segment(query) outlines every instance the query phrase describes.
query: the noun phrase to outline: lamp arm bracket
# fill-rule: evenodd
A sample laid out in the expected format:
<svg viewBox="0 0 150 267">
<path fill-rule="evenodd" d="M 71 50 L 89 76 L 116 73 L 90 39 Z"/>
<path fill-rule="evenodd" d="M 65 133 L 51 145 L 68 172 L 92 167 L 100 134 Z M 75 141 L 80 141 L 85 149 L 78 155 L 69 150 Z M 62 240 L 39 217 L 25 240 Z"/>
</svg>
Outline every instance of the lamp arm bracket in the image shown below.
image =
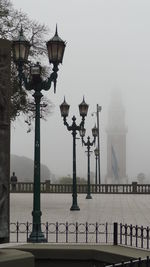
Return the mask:
<svg viewBox="0 0 150 267">
<path fill-rule="evenodd" d="M 54 94 L 56 91 L 56 87 L 57 79 L 58 75 L 57 72 L 53 71 L 50 75 L 50 77 L 45 81 L 43 81 L 42 86 L 43 89 L 47 91 L 51 88 L 52 81 L 54 84 Z"/>
<path fill-rule="evenodd" d="M 23 71 L 22 74 L 22 80 L 23 78 L 24 85 L 26 89 L 26 90 L 31 91 L 32 89 L 32 88 L 31 84 L 26 76 L 25 75 Z"/>
<path fill-rule="evenodd" d="M 93 146 L 95 144 L 96 138 L 95 136 L 93 140 L 90 144 L 90 146 Z"/>
<path fill-rule="evenodd" d="M 94 145 L 95 143 L 96 138 L 95 136 L 92 142 L 89 141 L 91 140 L 89 140 L 86 142 L 83 140 L 84 145 L 88 147 L 89 146 L 90 147 Z"/>
<path fill-rule="evenodd" d="M 70 127 L 66 119 L 66 117 L 64 117 L 64 124 L 70 132 L 72 129 L 71 125 Z"/>
<path fill-rule="evenodd" d="M 82 138 L 82 146 L 84 144 L 86 147 L 87 145 L 86 141 L 85 143 L 83 136 Z"/>
<path fill-rule="evenodd" d="M 90 144 L 90 146 L 93 146 L 95 142 L 95 138 Z"/>
<path fill-rule="evenodd" d="M 82 120 L 79 126 L 81 130 L 82 126 L 84 129 L 85 119 L 86 118 L 82 117 Z"/>
</svg>

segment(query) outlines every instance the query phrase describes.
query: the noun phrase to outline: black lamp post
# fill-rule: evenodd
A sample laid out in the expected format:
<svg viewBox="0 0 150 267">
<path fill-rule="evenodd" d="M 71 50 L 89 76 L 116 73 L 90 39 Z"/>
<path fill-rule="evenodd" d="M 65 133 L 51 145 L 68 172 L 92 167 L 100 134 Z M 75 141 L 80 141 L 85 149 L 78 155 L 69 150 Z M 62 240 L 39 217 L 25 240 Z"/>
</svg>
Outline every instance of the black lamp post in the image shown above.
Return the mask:
<svg viewBox="0 0 150 267">
<path fill-rule="evenodd" d="M 97 147 L 94 151 L 95 155 L 95 164 L 96 162 L 95 167 L 95 178 L 96 192 L 97 190 L 97 164 L 99 153 L 98 149 Z"/>
<path fill-rule="evenodd" d="M 87 142 L 84 141 L 85 131 L 85 129 L 83 128 L 81 129 L 80 134 L 80 135 L 82 139 L 82 144 L 87 147 L 87 158 L 88 160 L 87 165 L 88 169 L 87 174 L 87 194 L 86 199 L 92 199 L 90 187 L 90 154 L 91 150 L 90 152 L 90 147 L 94 145 L 96 140 L 96 138 L 98 134 L 98 128 L 97 130 L 96 125 L 92 130 L 92 134 L 94 138 L 92 142 L 90 142 L 90 138 L 88 135 L 87 140 Z"/>
<path fill-rule="evenodd" d="M 41 76 L 42 67 L 38 63 L 31 65 L 30 63 L 30 69 L 29 78 L 26 77 L 25 72 L 25 65 L 29 64 L 28 59 L 30 44 L 24 37 L 22 27 L 17 39 L 12 42 L 13 58 L 15 63 L 17 67 L 20 84 L 20 86 L 24 86 L 28 90 L 35 90 L 33 95 L 35 102 L 35 133 L 34 154 L 34 181 L 33 204 L 33 212 L 32 210 L 33 222 L 32 231 L 29 238 L 28 237 L 28 242 L 46 242 L 46 239 L 43 234 L 41 228 L 41 214 L 42 216 L 40 201 L 40 103 L 42 96 L 41 90 L 49 90 L 53 81 L 54 85 L 54 93 L 56 89 L 58 65 L 62 63 L 64 51 L 66 45 L 64 41 L 59 38 L 57 31 L 57 26 L 56 31 L 54 37 L 47 42 L 47 47 L 49 59 L 49 62 L 53 64 L 53 71 L 47 80 L 43 80 Z"/>
<path fill-rule="evenodd" d="M 99 119 L 99 113 L 101 112 L 102 108 L 102 106 L 100 106 L 97 104 L 96 108 L 96 112 L 94 112 L 92 114 L 93 117 L 94 113 L 96 114 L 97 120 L 98 135 L 97 138 L 98 136 L 97 140 L 98 150 L 99 155 L 98 153 L 98 170 L 99 184 L 101 184 L 101 177 L 100 162 L 100 134 Z"/>
<path fill-rule="evenodd" d="M 96 112 L 97 116 L 97 120 L 98 134 L 98 170 L 99 180 L 99 184 L 101 184 L 101 177 L 100 162 L 100 134 L 99 119 L 99 112 L 101 112 L 102 108 L 102 106 L 99 106 L 97 103 L 97 111 Z"/>
<path fill-rule="evenodd" d="M 77 191 L 76 172 L 76 139 L 77 131 L 80 131 L 83 126 L 84 129 L 85 118 L 87 115 L 88 110 L 88 106 L 85 102 L 83 97 L 83 100 L 81 104 L 79 106 L 79 112 L 82 119 L 79 125 L 76 124 L 76 118 L 74 115 L 72 118 L 72 125 L 69 125 L 66 119 L 69 114 L 69 110 L 70 106 L 66 103 L 65 98 L 64 101 L 60 106 L 61 116 L 62 116 L 64 121 L 64 125 L 67 127 L 68 131 L 70 131 L 72 132 L 73 140 L 73 188 L 72 201 L 72 205 L 70 209 L 71 210 L 80 210 L 80 209 L 77 203 Z"/>
</svg>

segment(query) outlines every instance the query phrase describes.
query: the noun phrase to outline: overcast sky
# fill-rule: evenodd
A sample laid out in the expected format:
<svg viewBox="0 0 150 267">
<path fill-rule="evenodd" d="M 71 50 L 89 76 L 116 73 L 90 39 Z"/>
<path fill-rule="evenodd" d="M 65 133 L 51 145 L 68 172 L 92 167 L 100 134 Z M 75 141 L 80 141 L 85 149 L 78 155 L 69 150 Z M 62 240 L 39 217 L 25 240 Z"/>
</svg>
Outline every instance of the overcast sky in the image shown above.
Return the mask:
<svg viewBox="0 0 150 267">
<path fill-rule="evenodd" d="M 54 174 L 59 175 L 63 175 L 72 174 L 72 136 L 63 124 L 59 109 L 59 105 L 62 103 L 64 95 L 66 96 L 66 101 L 71 104 L 69 122 L 72 115 L 76 115 L 78 123 L 80 120 L 78 109 L 78 105 L 82 100 L 84 94 L 86 102 L 89 104 L 89 114 L 86 120 L 87 135 L 91 134 L 91 130 L 96 120 L 90 114 L 96 110 L 96 104 L 102 105 L 102 111 L 100 115 L 101 157 L 101 172 L 104 180 L 106 172 L 106 152 L 107 148 L 106 137 L 107 115 L 111 97 L 111 92 L 116 88 L 120 90 L 122 94 L 123 103 L 126 111 L 126 124 L 128 128 L 127 139 L 127 173 L 128 177 L 136 177 L 139 172 L 143 172 L 150 177 L 150 14 L 150 0 L 57 0 L 53 1 L 49 0 L 29 0 L 23 1 L 17 0 L 13 0 L 14 7 L 27 13 L 29 17 L 49 26 L 52 36 L 47 36 L 47 40 L 54 35 L 56 22 L 58 25 L 58 31 L 61 38 L 67 41 L 63 64 L 60 68 L 58 75 L 57 91 L 54 96 L 53 87 L 48 93 L 50 100 L 54 103 L 55 108 L 53 113 L 46 122 L 42 122 L 41 127 L 41 161 L 47 165 Z M 33 158 L 33 145 L 34 137 L 33 132 L 27 135 L 24 121 L 20 119 L 12 126 L 11 153 L 28 157 Z M 77 140 L 77 174 L 86 176 L 87 164 L 87 157 L 84 149 L 81 144 L 80 140 Z M 94 155 L 91 155 L 91 170 L 95 171 L 95 162 Z"/>
</svg>

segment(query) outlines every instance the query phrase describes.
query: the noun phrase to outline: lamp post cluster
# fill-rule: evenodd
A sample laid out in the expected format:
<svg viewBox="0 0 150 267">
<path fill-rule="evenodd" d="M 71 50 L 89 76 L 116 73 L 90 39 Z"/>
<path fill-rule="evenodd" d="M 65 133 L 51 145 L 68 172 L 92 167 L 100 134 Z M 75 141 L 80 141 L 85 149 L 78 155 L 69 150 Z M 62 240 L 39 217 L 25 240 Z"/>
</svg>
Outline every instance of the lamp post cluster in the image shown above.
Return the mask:
<svg viewBox="0 0 150 267">
<path fill-rule="evenodd" d="M 33 205 L 32 218 L 33 222 L 32 227 L 32 231 L 28 239 L 28 242 L 45 242 L 47 241 L 42 231 L 41 226 L 41 219 L 42 211 L 41 213 L 40 192 L 40 125 L 40 108 L 41 98 L 43 97 L 42 90 L 48 91 L 51 87 L 52 83 L 54 84 L 54 94 L 56 91 L 56 85 L 57 79 L 58 65 L 63 62 L 63 57 L 66 44 L 58 35 L 57 28 L 54 37 L 52 38 L 46 43 L 48 52 L 49 62 L 51 64 L 53 64 L 53 68 L 48 78 L 45 81 L 42 77 L 42 68 L 39 62 L 35 64 L 28 61 L 28 58 L 31 46 L 24 36 L 22 26 L 18 36 L 12 43 L 13 60 L 17 67 L 20 89 L 23 87 L 29 91 L 33 90 L 34 91 L 33 95 L 35 104 L 35 129 L 34 152 L 34 178 L 33 201 Z M 63 117 L 64 125 L 68 128 L 66 129 L 72 133 L 73 141 L 73 184 L 72 205 L 70 210 L 80 210 L 77 201 L 77 192 L 76 169 L 76 136 L 78 131 L 82 139 L 82 144 L 87 147 L 88 165 L 88 187 L 86 199 L 91 199 L 90 184 L 90 147 L 94 145 L 97 137 L 99 133 L 97 128 L 95 127 L 92 129 L 93 139 L 91 142 L 89 135 L 87 138 L 87 143 L 84 139 L 85 133 L 85 118 L 88 112 L 88 105 L 83 98 L 82 102 L 79 106 L 79 111 L 81 118 L 81 120 L 79 124 L 76 123 L 76 118 L 74 115 L 72 118 L 72 124 L 68 125 L 67 118 L 69 114 L 69 110 L 70 106 L 66 103 L 65 98 L 63 102 L 60 106 L 61 116 Z M 94 153 L 96 156 L 99 155 L 99 151 Z M 29 68 L 28 74 L 25 71 Z M 97 184 L 97 177 L 96 182 Z M 96 168 L 97 171 L 97 165 Z"/>
<path fill-rule="evenodd" d="M 84 127 L 85 121 L 85 117 L 87 116 L 88 110 L 88 106 L 85 102 L 84 97 L 82 102 L 79 106 L 79 111 L 80 115 L 82 118 L 80 124 L 77 125 L 75 116 L 72 117 L 72 123 L 73 124 L 69 125 L 66 118 L 67 118 L 69 114 L 69 110 L 70 106 L 66 103 L 65 97 L 64 100 L 60 107 L 61 116 L 63 117 L 64 124 L 67 128 L 67 130 L 72 132 L 73 140 L 73 185 L 72 204 L 70 210 L 80 210 L 80 209 L 77 202 L 77 190 L 76 171 L 76 138 L 77 132 L 79 132 L 82 140 L 82 144 L 87 147 L 87 153 L 88 165 L 87 163 L 88 168 L 87 175 L 87 194 L 86 199 L 90 199 L 92 198 L 90 190 L 90 148 L 95 144 L 96 138 L 98 135 L 98 130 L 96 126 L 94 126 L 92 130 L 93 139 L 91 142 L 89 135 L 87 138 L 87 143 L 84 139 L 85 134 L 86 130 Z"/>
<path fill-rule="evenodd" d="M 42 68 L 39 63 L 33 64 L 28 61 L 29 51 L 31 46 L 24 36 L 22 26 L 18 36 L 12 43 L 13 59 L 18 71 L 18 75 L 20 87 L 24 86 L 26 90 L 34 90 L 33 96 L 35 103 L 35 130 L 34 153 L 34 181 L 33 204 L 33 212 L 32 210 L 33 224 L 32 231 L 29 238 L 28 237 L 28 242 L 46 242 L 46 239 L 43 234 L 41 228 L 41 216 L 42 214 L 40 204 L 40 105 L 41 99 L 43 95 L 41 92 L 43 90 L 47 91 L 50 89 L 52 82 L 54 85 L 54 93 L 56 90 L 57 75 L 58 69 L 58 65 L 63 62 L 63 57 L 66 44 L 58 35 L 57 28 L 56 26 L 56 31 L 54 37 L 52 38 L 46 43 L 48 52 L 49 62 L 51 64 L 53 64 L 53 70 L 48 79 L 43 81 L 42 74 Z M 25 71 L 25 67 L 29 65 L 30 66 L 30 70 L 27 77 Z"/>
<path fill-rule="evenodd" d="M 92 199 L 90 187 L 90 151 L 91 153 L 90 149 L 92 145 L 93 146 L 95 144 L 96 138 L 98 135 L 98 129 L 96 127 L 96 126 L 93 128 L 92 129 L 93 140 L 91 142 L 90 140 L 90 136 L 87 137 L 87 141 L 86 143 L 84 139 L 85 133 L 85 129 L 83 128 L 81 129 L 80 134 L 80 135 L 82 139 L 82 144 L 87 147 L 87 160 L 88 158 L 87 165 L 88 170 L 87 173 L 87 194 L 86 199 Z"/>
<path fill-rule="evenodd" d="M 88 106 L 85 102 L 84 97 L 83 100 L 81 104 L 79 106 L 79 112 L 82 119 L 81 120 L 80 124 L 77 125 L 75 116 L 72 117 L 72 123 L 70 126 L 68 123 L 66 118 L 67 118 L 69 114 L 69 110 L 70 106 L 66 103 L 65 98 L 64 100 L 60 107 L 61 116 L 63 117 L 64 124 L 67 128 L 67 130 L 72 132 L 73 140 L 73 188 L 72 201 L 72 205 L 70 209 L 71 210 L 80 210 L 80 209 L 77 203 L 77 190 L 76 171 L 76 136 L 78 131 L 80 132 L 83 127 L 84 129 L 85 118 L 87 115 L 88 110 Z"/>
</svg>

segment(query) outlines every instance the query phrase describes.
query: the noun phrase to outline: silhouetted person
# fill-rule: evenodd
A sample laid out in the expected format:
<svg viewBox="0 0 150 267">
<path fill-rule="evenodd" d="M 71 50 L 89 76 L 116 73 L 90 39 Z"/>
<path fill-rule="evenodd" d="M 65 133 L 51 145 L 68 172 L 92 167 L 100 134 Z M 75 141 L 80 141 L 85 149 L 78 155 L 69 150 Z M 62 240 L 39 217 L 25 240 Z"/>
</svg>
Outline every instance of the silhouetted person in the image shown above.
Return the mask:
<svg viewBox="0 0 150 267">
<path fill-rule="evenodd" d="M 15 172 L 13 172 L 13 174 L 10 179 L 12 186 L 12 191 L 16 191 L 17 175 L 16 177 Z"/>
</svg>

